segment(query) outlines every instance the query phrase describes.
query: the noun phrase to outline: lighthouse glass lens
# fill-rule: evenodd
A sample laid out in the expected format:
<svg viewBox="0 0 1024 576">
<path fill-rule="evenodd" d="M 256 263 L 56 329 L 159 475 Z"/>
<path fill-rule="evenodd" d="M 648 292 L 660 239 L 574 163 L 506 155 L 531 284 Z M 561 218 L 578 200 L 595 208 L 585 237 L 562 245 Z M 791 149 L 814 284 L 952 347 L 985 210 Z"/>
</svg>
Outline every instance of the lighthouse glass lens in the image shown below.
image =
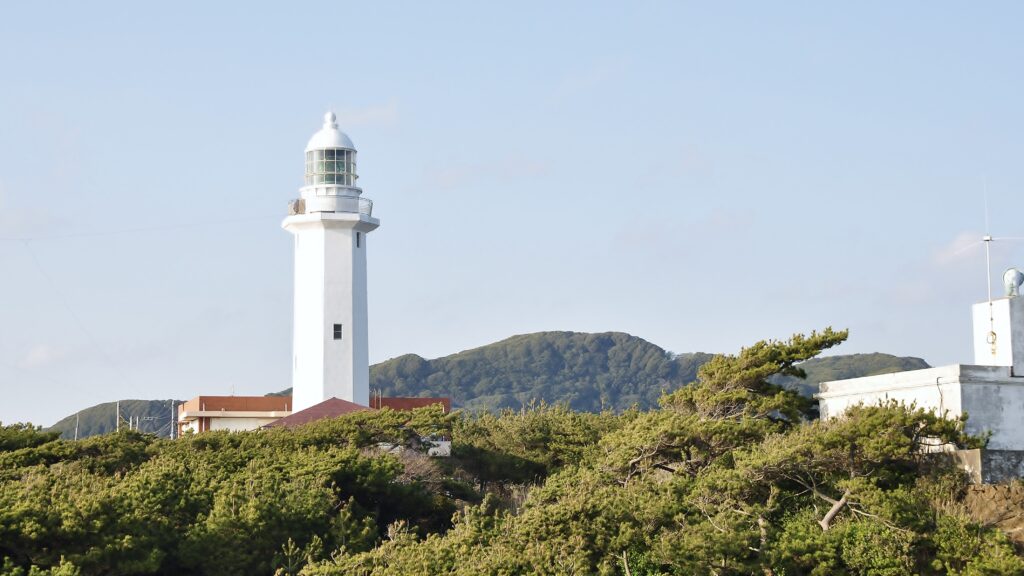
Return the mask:
<svg viewBox="0 0 1024 576">
<path fill-rule="evenodd" d="M 354 186 L 356 178 L 355 152 L 347 149 L 329 149 L 311 151 L 306 154 L 306 164 L 307 184 L 334 184 L 346 186 Z"/>
</svg>

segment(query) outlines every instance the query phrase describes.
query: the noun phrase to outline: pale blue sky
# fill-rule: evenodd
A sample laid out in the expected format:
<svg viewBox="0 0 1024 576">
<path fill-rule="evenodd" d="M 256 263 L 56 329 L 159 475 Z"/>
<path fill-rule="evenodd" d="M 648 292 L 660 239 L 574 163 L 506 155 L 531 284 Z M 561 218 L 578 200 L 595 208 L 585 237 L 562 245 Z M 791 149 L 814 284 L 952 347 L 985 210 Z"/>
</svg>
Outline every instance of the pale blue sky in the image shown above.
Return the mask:
<svg viewBox="0 0 1024 576">
<path fill-rule="evenodd" d="M 994 235 L 1024 236 L 1021 4 L 1017 3 L 630 2 L 286 3 L 33 3 L 7 4 L 0 19 L 0 224 L 3 304 L 0 308 L 0 420 L 47 424 L 82 407 L 119 398 L 187 398 L 203 393 L 261 394 L 290 386 L 292 243 L 279 224 L 302 181 L 304 145 L 330 107 L 359 150 L 361 183 L 383 225 L 369 237 L 371 361 L 411 352 L 434 358 L 528 331 L 627 331 L 673 351 L 732 351 L 757 340 L 831 325 L 852 329 L 842 353 L 878 351 L 923 357 L 934 364 L 970 361 L 969 305 L 985 297 L 984 263 L 978 248 L 954 255 L 955 248 L 983 232 L 986 181 Z M 1024 244 L 1004 243 L 994 251 L 994 272 L 1024 261 Z"/>
</svg>

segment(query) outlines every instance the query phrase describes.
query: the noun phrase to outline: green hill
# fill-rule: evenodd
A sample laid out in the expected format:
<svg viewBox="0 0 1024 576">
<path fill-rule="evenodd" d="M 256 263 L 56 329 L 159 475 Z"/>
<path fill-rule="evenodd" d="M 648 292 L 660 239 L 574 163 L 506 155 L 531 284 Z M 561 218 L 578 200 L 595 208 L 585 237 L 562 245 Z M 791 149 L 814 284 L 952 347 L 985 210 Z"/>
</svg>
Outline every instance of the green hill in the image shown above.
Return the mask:
<svg viewBox="0 0 1024 576">
<path fill-rule="evenodd" d="M 636 405 L 644 409 L 652 408 L 661 394 L 694 380 L 698 367 L 711 358 L 712 354 L 698 353 L 674 355 L 643 339 L 623 333 L 543 332 L 516 336 L 488 345 L 429 361 L 415 354 L 403 355 L 372 366 L 370 376 L 371 391 L 387 396 L 442 396 L 451 398 L 454 406 L 474 410 L 490 410 L 521 407 L 535 401 L 570 405 L 573 410 L 596 412 L 604 408 L 620 410 Z M 289 395 L 291 388 L 275 394 Z"/>
<path fill-rule="evenodd" d="M 75 438 L 76 416 L 78 425 L 78 437 L 83 438 L 109 432 L 115 430 L 117 406 L 115 402 L 107 402 L 90 407 L 62 419 L 49 428 L 50 431 L 60 431 L 63 438 L 70 439 Z M 171 422 L 171 400 L 120 400 L 122 426 L 128 426 L 128 420 L 138 418 L 138 429 L 143 432 L 150 432 L 162 436 L 168 436 Z M 180 404 L 181 400 L 175 400 L 176 404 Z"/>
<path fill-rule="evenodd" d="M 622 410 L 635 405 L 644 410 L 656 407 L 658 398 L 664 391 L 675 389 L 695 380 L 698 368 L 713 356 L 706 353 L 673 354 L 643 339 L 623 333 L 542 332 L 515 336 L 495 343 L 430 360 L 411 353 L 371 366 L 371 389 L 387 396 L 444 396 L 452 398 L 455 407 L 477 410 L 515 409 L 539 400 L 552 404 L 568 404 L 573 410 L 595 412 L 605 409 Z M 922 359 L 876 353 L 815 358 L 801 365 L 809 375 L 805 381 L 789 378 L 779 381 L 808 395 L 816 391 L 818 382 L 928 367 Z M 122 404 L 122 417 L 141 416 L 141 430 L 167 435 L 170 400 L 124 400 Z M 104 403 L 79 412 L 79 438 L 105 433 L 114 429 L 114 403 Z M 75 415 L 70 415 L 49 429 L 61 431 L 65 438 L 74 437 Z M 287 389 L 275 395 L 289 395 L 292 390 Z"/>
<path fill-rule="evenodd" d="M 642 339 L 622 333 L 600 333 L 544 332 L 516 336 L 485 346 L 434 360 L 427 360 L 415 355 L 405 355 L 374 366 L 371 372 L 371 388 L 393 396 L 450 396 L 456 405 L 471 409 L 517 408 L 532 401 L 567 404 L 575 410 L 595 412 L 605 408 L 620 410 L 636 404 L 643 408 L 653 407 L 663 391 L 674 389 L 694 379 L 697 367 L 711 355 L 686 355 L 678 359 L 661 348 Z"/>
</svg>

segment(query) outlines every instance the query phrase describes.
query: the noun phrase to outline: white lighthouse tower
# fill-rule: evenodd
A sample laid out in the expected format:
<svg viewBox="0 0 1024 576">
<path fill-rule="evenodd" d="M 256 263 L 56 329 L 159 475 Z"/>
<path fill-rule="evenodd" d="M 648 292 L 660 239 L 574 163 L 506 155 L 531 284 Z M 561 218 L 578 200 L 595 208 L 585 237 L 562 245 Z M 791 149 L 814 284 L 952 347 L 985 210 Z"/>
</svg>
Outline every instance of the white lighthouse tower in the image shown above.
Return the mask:
<svg viewBox="0 0 1024 576">
<path fill-rule="evenodd" d="M 282 227 L 294 235 L 295 266 L 294 271 L 293 395 L 292 410 L 299 411 L 334 397 L 367 406 L 369 401 L 368 329 L 366 260 L 367 234 L 379 226 L 379 221 L 372 217 L 372 201 L 361 196 L 362 191 L 356 184 L 356 150 L 351 140 L 338 129 L 335 115 L 329 112 L 325 115 L 323 127 L 309 140 L 305 150 L 305 184 L 300 190 L 300 198 L 292 201 Z"/>
</svg>

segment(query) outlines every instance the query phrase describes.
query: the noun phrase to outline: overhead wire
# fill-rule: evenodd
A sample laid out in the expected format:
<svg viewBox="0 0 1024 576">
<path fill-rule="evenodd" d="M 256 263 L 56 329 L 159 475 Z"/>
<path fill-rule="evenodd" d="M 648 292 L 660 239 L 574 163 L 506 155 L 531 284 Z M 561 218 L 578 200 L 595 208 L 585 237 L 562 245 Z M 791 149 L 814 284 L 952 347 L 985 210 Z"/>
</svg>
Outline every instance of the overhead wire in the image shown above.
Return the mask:
<svg viewBox="0 0 1024 576">
<path fill-rule="evenodd" d="M 43 265 L 30 243 L 43 241 L 86 238 L 176 230 L 245 222 L 260 221 L 281 217 L 275 216 L 257 216 L 223 219 L 211 221 L 193 222 L 77 233 L 28 236 L 0 236 L 0 241 L 17 242 L 23 246 L 37 272 L 49 286 L 78 328 L 87 338 L 99 357 L 103 359 L 124 383 L 128 384 L 129 380 L 120 366 L 106 351 L 101 345 L 98 339 L 71 305 L 70 301 Z M 36 375 L 59 386 L 63 384 L 49 377 Z M 23 372 L 27 372 L 19 367 L 6 363 L 1 364 L 5 366 Z M 170 423 L 159 429 L 170 428 Z"/>
<path fill-rule="evenodd" d="M 30 240 L 22 240 L 22 244 L 40 275 L 44 279 L 77 326 L 86 336 L 97 353 L 110 365 L 125 384 L 130 382 L 117 363 L 108 355 L 92 332 L 86 326 L 84 322 L 76 312 L 63 292 L 42 265 L 32 248 Z"/>
<path fill-rule="evenodd" d="M 118 235 L 193 228 L 218 225 L 281 218 L 276 216 L 258 216 L 217 220 L 213 221 L 193 222 L 114 230 L 35 236 L 0 236 L 0 241 L 24 242 L 29 241 L 42 241 L 84 238 Z"/>
</svg>

